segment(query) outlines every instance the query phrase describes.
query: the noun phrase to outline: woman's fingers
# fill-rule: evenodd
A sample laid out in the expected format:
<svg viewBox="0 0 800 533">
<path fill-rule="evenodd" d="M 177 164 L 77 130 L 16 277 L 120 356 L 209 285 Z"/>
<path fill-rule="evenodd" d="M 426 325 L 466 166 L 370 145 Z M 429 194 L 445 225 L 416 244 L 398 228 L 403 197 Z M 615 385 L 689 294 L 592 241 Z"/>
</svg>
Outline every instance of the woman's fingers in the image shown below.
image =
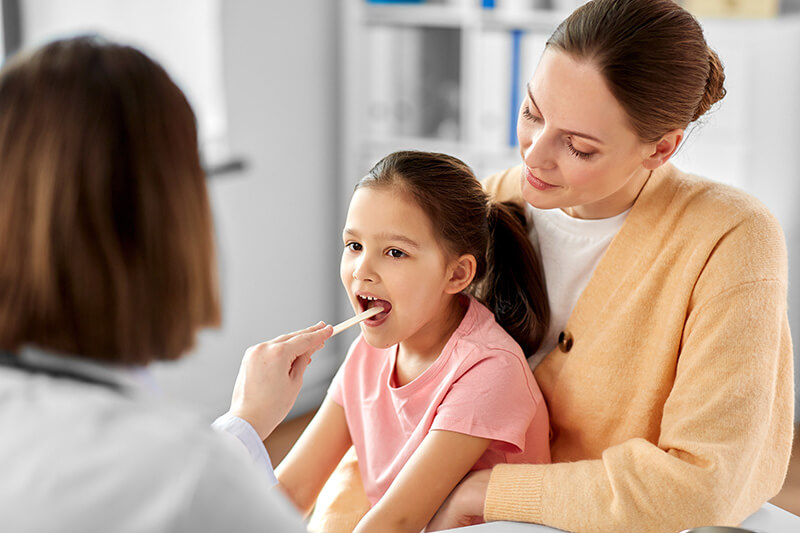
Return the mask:
<svg viewBox="0 0 800 533">
<path fill-rule="evenodd" d="M 467 475 L 451 493 L 439 509 L 427 527 L 425 531 L 436 531 L 476 524 L 483 523 L 484 503 L 491 473 L 491 469 L 474 471 Z"/>
</svg>

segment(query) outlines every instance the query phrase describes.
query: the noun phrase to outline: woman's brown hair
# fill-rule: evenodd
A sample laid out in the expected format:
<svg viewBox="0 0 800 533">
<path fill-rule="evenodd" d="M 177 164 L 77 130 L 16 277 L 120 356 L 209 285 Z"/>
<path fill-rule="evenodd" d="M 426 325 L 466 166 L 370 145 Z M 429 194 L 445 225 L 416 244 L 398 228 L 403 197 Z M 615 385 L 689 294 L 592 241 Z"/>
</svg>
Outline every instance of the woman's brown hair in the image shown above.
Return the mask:
<svg viewBox="0 0 800 533">
<path fill-rule="evenodd" d="M 198 327 L 220 322 L 211 217 L 204 176 L 199 157 L 195 117 L 184 95 L 161 67 L 135 48 L 109 43 L 92 36 L 52 42 L 33 52 L 10 60 L 0 74 L 0 317 L 0 348 L 13 351 L 25 344 L 110 362 L 143 364 L 155 359 L 176 359 L 193 345 Z"/>
<path fill-rule="evenodd" d="M 708 47 L 701 27 L 695 18 L 672 0 L 593 0 L 581 6 L 559 25 L 547 42 L 547 47 L 564 51 L 576 59 L 592 61 L 603 75 L 611 91 L 626 111 L 634 130 L 643 142 L 655 142 L 670 130 L 683 128 L 707 112 L 711 106 L 725 96 L 723 67 L 716 53 Z"/>
<path fill-rule="evenodd" d="M 475 277 L 468 290 L 493 312 L 498 322 L 522 348 L 526 356 L 532 355 L 538 347 L 547 328 L 549 311 L 542 267 L 528 237 L 524 209 L 513 203 L 492 203 L 468 165 L 456 158 L 445 154 L 414 151 L 402 151 L 390 154 L 379 161 L 357 185 L 356 189 L 366 187 L 396 187 L 411 198 L 426 213 L 446 250 L 456 256 L 470 254 L 475 257 L 477 265 Z"/>
</svg>

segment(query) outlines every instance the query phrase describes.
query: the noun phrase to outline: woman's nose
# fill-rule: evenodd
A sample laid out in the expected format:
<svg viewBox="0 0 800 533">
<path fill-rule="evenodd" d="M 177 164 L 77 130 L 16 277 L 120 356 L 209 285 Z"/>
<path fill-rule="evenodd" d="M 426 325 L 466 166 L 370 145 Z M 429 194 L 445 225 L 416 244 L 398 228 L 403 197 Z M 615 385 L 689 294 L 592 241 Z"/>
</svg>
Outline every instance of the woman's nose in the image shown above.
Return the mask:
<svg viewBox="0 0 800 533">
<path fill-rule="evenodd" d="M 520 140 L 523 148 L 523 158 L 526 164 L 529 168 L 552 169 L 555 165 L 552 149 L 545 131 L 543 129 L 529 134 L 528 138 Z"/>
</svg>

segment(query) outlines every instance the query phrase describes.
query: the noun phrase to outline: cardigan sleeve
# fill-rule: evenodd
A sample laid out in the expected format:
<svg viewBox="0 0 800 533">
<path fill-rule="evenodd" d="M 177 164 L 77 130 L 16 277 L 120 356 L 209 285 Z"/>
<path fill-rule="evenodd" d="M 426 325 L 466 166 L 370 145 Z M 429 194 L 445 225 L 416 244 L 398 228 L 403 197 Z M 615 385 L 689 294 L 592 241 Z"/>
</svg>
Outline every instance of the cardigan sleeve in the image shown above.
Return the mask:
<svg viewBox="0 0 800 533">
<path fill-rule="evenodd" d="M 570 531 L 609 531 L 672 532 L 703 525 L 737 525 L 780 490 L 787 468 L 793 432 L 793 366 L 791 341 L 786 311 L 787 274 L 785 245 L 779 226 L 768 214 L 756 213 L 729 230 L 714 249 L 695 285 L 687 312 L 673 386 L 665 403 L 651 408 L 662 415 L 658 442 L 636 437 L 605 449 L 600 458 L 548 465 L 498 465 L 493 469 L 485 504 L 485 519 L 535 522 Z"/>
<path fill-rule="evenodd" d="M 525 202 L 522 196 L 522 165 L 517 165 L 506 170 L 492 175 L 486 178 L 482 183 L 484 188 L 494 201 L 500 202 L 505 201 L 511 201 L 523 205 Z"/>
</svg>

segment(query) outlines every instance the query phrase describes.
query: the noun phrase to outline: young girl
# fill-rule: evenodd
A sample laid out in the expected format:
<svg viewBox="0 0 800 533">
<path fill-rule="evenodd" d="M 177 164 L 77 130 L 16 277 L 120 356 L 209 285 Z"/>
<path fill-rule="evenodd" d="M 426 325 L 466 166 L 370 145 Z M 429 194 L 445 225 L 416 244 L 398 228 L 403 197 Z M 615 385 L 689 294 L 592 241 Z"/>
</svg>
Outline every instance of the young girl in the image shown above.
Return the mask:
<svg viewBox="0 0 800 533">
<path fill-rule="evenodd" d="M 505 204 L 492 204 L 466 163 L 447 155 L 421 152 L 396 152 L 381 160 L 355 188 L 343 233 L 344 247 L 341 263 L 341 278 L 355 312 L 379 306 L 384 311 L 364 322 L 319 411 L 276 473 L 283 489 L 302 511 L 309 511 L 323 485 L 350 446 L 354 445 L 370 508 L 358 525 L 357 531 L 421 531 L 456 484 L 472 469 L 488 468 L 498 463 L 549 463 L 549 425 L 546 407 L 524 356 L 534 353 L 546 328 L 548 311 L 541 267 L 528 239 L 523 212 Z"/>
</svg>

